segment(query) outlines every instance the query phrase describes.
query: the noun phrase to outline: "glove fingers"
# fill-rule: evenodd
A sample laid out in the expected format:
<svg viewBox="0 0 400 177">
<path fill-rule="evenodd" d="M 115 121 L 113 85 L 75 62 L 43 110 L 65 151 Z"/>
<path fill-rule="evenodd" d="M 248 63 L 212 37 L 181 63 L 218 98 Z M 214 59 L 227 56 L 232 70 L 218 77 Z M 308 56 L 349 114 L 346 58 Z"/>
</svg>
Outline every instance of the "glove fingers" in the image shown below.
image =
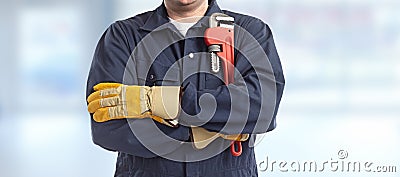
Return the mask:
<svg viewBox="0 0 400 177">
<path fill-rule="evenodd" d="M 166 125 L 170 127 L 177 127 L 178 123 L 176 120 L 165 120 L 162 118 L 157 116 L 151 115 L 151 114 L 147 112 L 141 115 L 134 116 L 130 115 L 129 117 L 125 115 L 124 111 L 123 106 L 115 106 L 113 107 L 108 107 L 100 108 L 96 109 L 93 115 L 93 119 L 97 122 L 104 122 L 116 119 L 131 118 L 137 119 L 146 118 L 151 118 L 156 121 L 162 124 Z"/>
<path fill-rule="evenodd" d="M 119 83 L 100 83 L 96 85 L 92 88 L 96 91 L 103 90 L 105 89 L 116 88 L 117 88 L 123 85 Z"/>
<path fill-rule="evenodd" d="M 101 107 L 100 103 L 100 99 L 99 99 L 89 102 L 88 107 L 88 112 L 90 113 L 92 113 L 97 112 L 95 111 Z"/>
<path fill-rule="evenodd" d="M 113 107 L 109 107 L 101 108 L 97 109 L 93 115 L 93 119 L 97 122 L 104 122 L 116 119 L 122 119 L 127 118 L 124 114 L 122 106 L 115 106 Z"/>
<path fill-rule="evenodd" d="M 110 108 L 99 108 L 101 109 L 97 109 L 95 113 L 93 115 L 93 119 L 97 122 L 105 122 L 111 120 L 110 115 L 109 117 L 109 113 L 108 109 Z"/>
<path fill-rule="evenodd" d="M 124 114 L 123 106 L 115 106 L 113 107 L 106 107 L 97 109 L 93 115 L 93 119 L 97 122 L 104 122 L 117 119 L 123 119 L 128 117 Z"/>
<path fill-rule="evenodd" d="M 228 140 L 239 141 L 246 141 L 249 137 L 249 135 L 247 134 L 240 134 L 230 135 L 226 135 L 218 133 L 220 137 L 221 137 Z"/>
<path fill-rule="evenodd" d="M 113 97 L 112 97 L 100 99 L 95 100 L 91 102 L 89 102 L 88 107 L 88 111 L 91 113 L 95 112 L 97 109 L 106 107 L 110 107 L 120 105 L 124 104 L 123 103 L 120 99 L 119 97 L 115 96 Z"/>
<path fill-rule="evenodd" d="M 101 98 L 100 91 L 96 91 L 92 93 L 88 96 L 87 101 L 89 103 L 93 101 Z"/>
<path fill-rule="evenodd" d="M 91 102 L 98 99 L 112 97 L 119 95 L 121 93 L 117 90 L 119 89 L 105 89 L 107 90 L 102 90 L 94 92 L 88 96 L 87 101 L 87 102 Z"/>
</svg>

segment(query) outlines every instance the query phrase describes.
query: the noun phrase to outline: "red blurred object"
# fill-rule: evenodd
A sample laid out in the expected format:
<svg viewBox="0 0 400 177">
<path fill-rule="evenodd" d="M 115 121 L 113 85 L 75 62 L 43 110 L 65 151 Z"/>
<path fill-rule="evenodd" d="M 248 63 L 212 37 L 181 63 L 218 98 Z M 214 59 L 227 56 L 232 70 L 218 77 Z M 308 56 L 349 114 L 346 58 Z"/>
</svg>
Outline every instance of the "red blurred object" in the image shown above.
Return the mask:
<svg viewBox="0 0 400 177">
<path fill-rule="evenodd" d="M 211 54 L 212 66 L 212 72 L 219 72 L 219 58 L 223 59 L 222 60 L 223 71 L 224 83 L 227 85 L 234 82 L 234 30 L 233 19 L 229 25 L 223 25 L 226 27 L 221 27 L 217 17 L 220 14 L 216 14 L 210 17 L 210 28 L 206 29 L 204 36 L 206 45 L 208 46 L 208 49 Z M 240 156 L 242 153 L 242 145 L 240 141 L 232 141 L 231 148 L 231 152 L 233 156 Z M 218 26 L 213 27 L 213 24 L 217 24 Z M 222 14 L 223 18 L 226 17 L 225 14 Z M 235 146 L 237 146 L 237 152 L 235 147 Z"/>
</svg>

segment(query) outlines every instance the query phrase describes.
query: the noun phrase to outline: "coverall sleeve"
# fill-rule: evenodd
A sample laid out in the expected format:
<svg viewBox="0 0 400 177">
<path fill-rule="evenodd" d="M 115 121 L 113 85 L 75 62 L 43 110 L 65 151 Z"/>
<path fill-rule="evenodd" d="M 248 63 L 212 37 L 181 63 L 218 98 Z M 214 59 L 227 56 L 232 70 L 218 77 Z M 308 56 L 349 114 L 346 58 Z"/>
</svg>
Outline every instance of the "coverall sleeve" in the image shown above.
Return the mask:
<svg viewBox="0 0 400 177">
<path fill-rule="evenodd" d="M 250 38 L 240 38 L 236 49 L 239 51 L 236 57 L 236 67 L 243 79 L 238 81 L 235 74 L 235 82 L 231 84 L 218 86 L 216 89 L 198 89 L 190 82 L 185 85 L 184 94 L 182 98 L 182 110 L 193 117 L 183 117 L 183 122 L 197 126 L 201 124 L 202 127 L 212 131 L 220 132 L 226 134 L 241 134 L 248 133 L 252 134 L 263 133 L 273 130 L 276 125 L 276 117 L 284 88 L 285 82 L 281 64 L 274 42 L 270 27 L 260 20 L 254 20 L 249 22 L 246 29 L 253 38 L 253 42 Z M 202 116 L 202 109 L 207 110 L 216 110 L 212 117 L 208 119 Z M 261 66 L 258 64 L 261 59 L 269 62 L 271 66 L 265 65 Z M 257 52 L 257 43 L 262 49 Z M 202 104 L 200 98 L 205 94 Z M 231 94 L 235 96 L 235 100 L 232 100 Z M 216 102 L 216 107 L 213 108 L 213 102 Z M 267 86 L 262 89 L 260 85 Z M 264 77 L 263 81 L 259 77 Z M 234 35 L 239 36 L 244 34 Z M 261 109 L 262 107 L 268 109 Z"/>
<path fill-rule="evenodd" d="M 131 53 L 133 42 L 126 38 L 123 28 L 116 22 L 110 26 L 102 36 L 97 45 L 92 62 L 87 82 L 86 98 L 94 91 L 93 86 L 99 83 L 106 82 L 110 82 L 123 83 L 123 77 L 125 68 Z M 145 148 L 138 139 L 131 130 L 129 125 L 126 119 L 113 120 L 101 123 L 95 122 L 91 114 L 91 119 L 92 141 L 96 144 L 107 150 L 125 152 L 136 156 L 147 157 L 157 156 Z M 161 127 L 162 131 L 169 136 L 178 139 L 185 139 L 185 137 L 181 137 L 183 133 L 175 129 L 156 123 L 157 125 Z"/>
</svg>

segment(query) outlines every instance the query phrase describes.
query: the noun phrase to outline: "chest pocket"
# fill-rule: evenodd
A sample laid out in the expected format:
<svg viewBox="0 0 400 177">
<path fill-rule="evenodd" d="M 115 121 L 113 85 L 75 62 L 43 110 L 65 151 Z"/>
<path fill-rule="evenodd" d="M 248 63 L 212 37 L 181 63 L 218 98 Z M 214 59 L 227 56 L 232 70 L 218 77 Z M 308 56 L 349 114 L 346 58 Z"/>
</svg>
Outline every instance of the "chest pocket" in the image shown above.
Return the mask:
<svg viewBox="0 0 400 177">
<path fill-rule="evenodd" d="M 147 73 L 147 75 L 140 75 L 138 76 L 139 84 L 145 85 L 148 86 L 180 86 L 181 84 L 180 77 L 180 73 L 178 69 L 173 67 L 166 66 L 160 63 L 156 62 L 154 62 L 152 66 Z"/>
</svg>

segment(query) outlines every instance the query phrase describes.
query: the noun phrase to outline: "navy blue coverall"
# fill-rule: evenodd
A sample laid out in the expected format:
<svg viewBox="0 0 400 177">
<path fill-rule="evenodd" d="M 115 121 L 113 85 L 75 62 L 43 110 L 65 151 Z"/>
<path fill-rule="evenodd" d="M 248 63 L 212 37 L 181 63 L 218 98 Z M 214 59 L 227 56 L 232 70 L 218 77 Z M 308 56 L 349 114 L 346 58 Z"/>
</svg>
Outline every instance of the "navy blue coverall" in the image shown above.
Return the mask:
<svg viewBox="0 0 400 177">
<path fill-rule="evenodd" d="M 228 115 L 231 110 L 231 105 L 227 88 L 221 80 L 208 73 L 195 73 L 186 78 L 181 77 L 184 69 L 209 64 L 209 59 L 191 60 L 199 56 L 192 53 L 207 52 L 207 47 L 202 37 L 189 37 L 193 35 L 204 34 L 208 21 L 201 20 L 187 31 L 187 35 L 183 38 L 173 25 L 163 25 L 169 22 L 164 3 L 155 10 L 143 13 L 128 19 L 115 22 L 105 32 L 98 43 L 93 59 L 87 83 L 87 96 L 93 92 L 93 86 L 99 83 L 108 82 L 124 83 L 125 69 L 132 53 L 140 41 L 150 33 L 154 33 L 153 40 L 157 41 L 161 37 L 175 37 L 183 39 L 173 43 L 166 48 L 158 55 L 146 75 L 142 76 L 131 75 L 138 78 L 140 84 L 151 86 L 156 85 L 172 85 L 181 84 L 184 90 L 181 100 L 182 110 L 191 115 L 195 115 L 200 112 L 199 97 L 205 93 L 213 95 L 218 105 L 215 115 L 202 126 L 208 130 L 218 132 L 224 127 Z M 228 148 L 221 153 L 208 159 L 195 162 L 179 162 L 166 159 L 155 154 L 142 145 L 130 128 L 126 119 L 114 120 L 101 123 L 95 122 L 92 118 L 91 123 L 93 142 L 105 149 L 118 152 L 118 156 L 115 176 L 122 177 L 160 177 L 185 176 L 189 177 L 200 176 L 221 176 L 240 177 L 257 176 L 257 167 L 253 147 L 249 146 L 249 141 L 243 142 L 243 152 L 241 156 L 237 157 L 232 156 Z M 275 80 L 276 94 L 275 104 L 271 114 L 272 120 L 256 129 L 254 123 L 259 116 L 260 102 L 260 89 L 255 71 L 244 55 L 235 50 L 235 66 L 242 76 L 250 95 L 250 112 L 246 123 L 241 131 L 225 131 L 226 134 L 253 133 L 263 133 L 273 130 L 276 125 L 275 120 L 285 82 L 279 57 L 276 50 L 271 31 L 265 23 L 256 18 L 220 9 L 215 1 L 211 0 L 205 17 L 217 12 L 226 14 L 235 18 L 235 24 L 249 32 L 263 49 L 272 68 L 272 74 Z M 190 130 L 189 126 L 182 125 L 177 128 L 171 128 L 156 122 L 160 130 L 170 137 L 182 141 L 190 141 Z M 182 59 L 178 64 L 180 69 L 175 80 L 170 81 L 163 79 L 167 71 L 178 59 Z M 239 51 L 242 46 L 238 40 L 236 46 Z M 182 119 L 185 123 L 190 124 L 191 120 Z M 147 60 L 142 58 L 136 64 L 141 65 L 140 61 Z M 160 142 L 159 146 L 165 146 L 164 142 Z M 134 66 L 140 70 L 141 66 Z M 240 109 L 235 114 L 240 114 Z"/>
</svg>

